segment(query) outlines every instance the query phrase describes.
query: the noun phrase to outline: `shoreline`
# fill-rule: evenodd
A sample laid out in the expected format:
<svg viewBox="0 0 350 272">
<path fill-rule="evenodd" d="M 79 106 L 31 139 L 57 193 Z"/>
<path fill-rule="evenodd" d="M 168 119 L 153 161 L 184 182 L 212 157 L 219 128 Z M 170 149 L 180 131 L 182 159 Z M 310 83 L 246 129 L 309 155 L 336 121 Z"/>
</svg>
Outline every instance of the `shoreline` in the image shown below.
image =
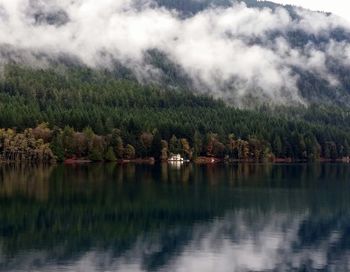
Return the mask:
<svg viewBox="0 0 350 272">
<path fill-rule="evenodd" d="M 28 160 L 22 161 L 0 160 L 0 164 L 61 164 L 65 165 L 100 164 L 108 164 L 113 163 L 121 165 L 129 164 L 150 165 L 161 164 L 166 163 L 170 165 L 183 165 L 187 164 L 204 165 L 229 164 L 239 164 L 243 163 L 254 164 L 296 164 L 300 163 L 304 164 L 315 163 L 350 163 L 350 158 L 336 159 L 336 160 L 321 158 L 317 160 L 307 161 L 309 160 L 294 160 L 290 158 L 276 158 L 272 160 L 266 160 L 260 161 L 249 159 L 250 160 L 234 159 L 224 159 L 212 157 L 199 157 L 195 159 L 188 161 L 176 161 L 160 160 L 156 160 L 152 157 L 148 158 L 141 158 L 126 160 L 128 159 L 121 159 L 114 161 L 95 161 L 84 158 L 78 158 L 74 159 L 70 158 L 63 161 L 32 161 Z"/>
<path fill-rule="evenodd" d="M 165 163 L 176 165 L 190 164 L 202 165 L 227 164 L 247 163 L 256 164 L 279 164 L 312 163 L 350 163 L 350 160 L 347 158 L 332 160 L 334 159 L 329 159 L 321 158 L 317 160 L 310 161 L 306 160 L 294 160 L 290 158 L 276 158 L 272 160 L 257 161 L 255 160 L 223 159 L 212 157 L 199 157 L 195 159 L 188 161 L 176 161 L 160 160 L 156 160 L 152 157 L 150 158 L 141 158 L 128 160 L 124 159 L 113 161 L 95 161 L 84 159 L 68 159 L 62 162 L 58 162 L 68 165 L 80 164 L 101 163 L 114 163 L 123 165 L 124 164 L 138 164 L 151 165 Z"/>
</svg>

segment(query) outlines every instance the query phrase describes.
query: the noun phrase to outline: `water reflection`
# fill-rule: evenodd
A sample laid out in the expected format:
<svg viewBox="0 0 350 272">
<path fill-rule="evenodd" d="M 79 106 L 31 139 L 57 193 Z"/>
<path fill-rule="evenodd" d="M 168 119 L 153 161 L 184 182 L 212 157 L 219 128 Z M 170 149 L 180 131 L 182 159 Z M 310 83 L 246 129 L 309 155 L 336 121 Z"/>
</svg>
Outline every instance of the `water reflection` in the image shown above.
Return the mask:
<svg viewBox="0 0 350 272">
<path fill-rule="evenodd" d="M 206 166 L 184 165 L 175 168 L 167 164 L 158 166 L 102 164 L 83 166 L 24 166 L 8 165 L 0 167 L 0 271 L 217 271 L 348 271 L 350 267 L 350 178 L 350 166 L 346 164 L 280 165 L 268 165 L 250 164 Z"/>
</svg>

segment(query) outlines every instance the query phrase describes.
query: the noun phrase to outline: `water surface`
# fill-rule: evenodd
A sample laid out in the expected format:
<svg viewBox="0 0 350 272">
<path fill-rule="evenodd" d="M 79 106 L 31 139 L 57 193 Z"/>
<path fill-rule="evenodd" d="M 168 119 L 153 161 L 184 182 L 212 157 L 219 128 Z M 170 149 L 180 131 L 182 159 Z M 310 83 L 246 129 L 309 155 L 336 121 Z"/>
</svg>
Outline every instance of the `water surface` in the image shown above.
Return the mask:
<svg viewBox="0 0 350 272">
<path fill-rule="evenodd" d="M 350 271 L 350 164 L 331 164 L 259 165 L 250 164 L 206 166 L 185 165 L 180 167 L 165 164 L 156 166 L 134 165 L 97 164 L 76 166 L 19 166 L 9 165 L 0 167 L 0 271 L 176 271 L 213 271 L 217 272 L 236 271 Z"/>
</svg>

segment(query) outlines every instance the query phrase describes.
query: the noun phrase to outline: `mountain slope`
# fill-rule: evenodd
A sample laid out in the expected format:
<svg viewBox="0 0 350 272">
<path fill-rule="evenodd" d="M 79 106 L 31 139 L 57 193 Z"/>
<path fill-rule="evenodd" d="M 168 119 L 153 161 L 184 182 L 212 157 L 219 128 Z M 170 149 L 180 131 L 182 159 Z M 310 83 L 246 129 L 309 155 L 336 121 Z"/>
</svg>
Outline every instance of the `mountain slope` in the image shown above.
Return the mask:
<svg viewBox="0 0 350 272">
<path fill-rule="evenodd" d="M 165 159 L 172 153 L 181 153 L 184 157 L 212 156 L 234 160 L 259 161 L 276 157 L 288 160 L 337 160 L 350 155 L 350 76 L 350 25 L 336 16 L 268 2 L 252 1 L 181 1 L 159 0 L 155 1 L 133 0 L 86 2 L 65 0 L 57 2 L 19 0 L 13 5 L 4 2 L 0 7 L 0 19 L 4 26 L 0 31 L 0 128 L 0 159 L 56 157 L 62 159 L 74 156 L 99 160 L 108 160 L 152 157 Z"/>
<path fill-rule="evenodd" d="M 177 0 L 124 0 L 114 3 L 103 1 L 98 3 L 66 1 L 54 2 L 19 0 L 18 5 L 14 7 L 6 3 L 1 6 L 0 19 L 5 25 L 0 34 L 0 52 L 3 64 L 13 63 L 29 65 L 35 68 L 47 68 L 51 66 L 64 64 L 101 70 L 108 69 L 121 78 L 132 79 L 143 84 L 154 84 L 170 89 L 187 89 L 191 91 L 223 99 L 229 104 L 241 107 L 250 107 L 267 103 L 275 105 L 305 105 L 314 103 L 330 105 L 346 106 L 350 105 L 349 79 L 350 61 L 350 25 L 337 16 L 262 1 L 194 0 L 189 1 Z"/>
<path fill-rule="evenodd" d="M 53 139 L 58 132 L 61 137 L 72 137 L 64 141 L 66 154 L 87 154 L 87 145 L 91 129 L 98 134 L 106 137 L 101 143 L 101 138 L 95 138 L 103 155 L 109 147 L 118 148 L 109 136 L 117 127 L 121 142 L 133 146 L 138 157 L 150 156 L 159 157 L 160 140 L 168 152 L 180 152 L 187 157 L 190 151 L 197 155 L 213 155 L 222 158 L 227 155 L 232 158 L 259 160 L 274 155 L 282 158 L 307 159 L 317 159 L 321 156 L 328 159 L 335 159 L 350 155 L 350 111 L 338 109 L 314 107 L 287 108 L 283 107 L 272 109 L 265 107 L 253 110 L 242 110 L 227 106 L 224 102 L 205 96 L 194 95 L 186 91 L 165 90 L 155 86 L 144 86 L 131 81 L 115 79 L 109 71 L 97 72 L 90 69 L 71 69 L 61 73 L 51 69 L 39 71 L 15 66 L 7 66 L 4 77 L 0 82 L 0 127 L 15 128 L 18 132 L 46 121 L 53 131 L 48 131 L 40 126 L 35 134 L 47 141 L 58 141 Z M 0 150 L 9 146 L 6 142 L 9 132 L 0 130 Z M 58 127 L 70 126 L 85 134 L 75 133 L 68 127 L 59 133 Z M 15 144 L 18 140 L 9 141 Z"/>
<path fill-rule="evenodd" d="M 336 50 L 347 51 L 349 47 L 350 37 L 350 28 L 344 26 L 335 24 L 330 28 L 314 32 L 309 25 L 310 29 L 302 28 L 298 29 L 290 28 L 279 30 L 272 30 L 267 33 L 263 40 L 255 37 L 249 41 L 250 45 L 258 44 L 269 48 L 272 40 L 282 39 L 288 42 L 289 46 L 294 49 L 303 51 L 309 47 L 313 47 L 314 51 L 306 54 L 315 54 L 315 61 L 321 61 L 324 65 L 323 69 L 327 72 L 327 76 L 334 77 L 337 83 L 333 84 L 318 71 L 310 71 L 302 67 L 292 66 L 293 73 L 298 76 L 297 85 L 300 94 L 307 103 L 319 103 L 323 104 L 348 106 L 350 101 L 349 99 L 350 91 L 350 79 L 349 74 L 350 64 L 348 54 L 346 61 L 341 61 L 337 55 L 327 53 L 330 49 L 330 44 L 336 47 L 340 45 Z M 234 4 L 242 3 L 250 8 L 262 10 L 270 9 L 274 11 L 281 9 L 287 11 L 291 19 L 299 22 L 305 19 L 302 14 L 312 14 L 317 25 L 317 19 L 323 18 L 325 21 L 333 15 L 316 12 L 312 12 L 288 5 L 286 6 L 267 1 L 246 0 L 246 1 L 215 0 L 197 1 L 157 0 L 158 4 L 163 7 L 176 10 L 181 14 L 191 17 L 210 8 L 229 8 Z M 254 102 L 260 101 L 257 98 Z"/>
</svg>

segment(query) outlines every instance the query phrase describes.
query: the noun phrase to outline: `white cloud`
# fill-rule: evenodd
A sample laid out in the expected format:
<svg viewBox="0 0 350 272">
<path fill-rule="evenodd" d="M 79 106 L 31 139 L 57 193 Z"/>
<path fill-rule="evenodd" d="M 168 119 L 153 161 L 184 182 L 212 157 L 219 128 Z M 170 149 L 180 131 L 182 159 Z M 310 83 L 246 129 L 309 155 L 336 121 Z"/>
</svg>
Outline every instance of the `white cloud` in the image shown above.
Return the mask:
<svg viewBox="0 0 350 272">
<path fill-rule="evenodd" d="M 270 40 L 269 33 L 275 32 L 284 33 L 288 30 L 303 30 L 315 35 L 327 35 L 330 30 L 339 27 L 348 27 L 347 23 L 335 16 L 329 16 L 298 10 L 301 20 L 293 20 L 285 9 L 279 8 L 274 11 L 267 9 L 260 10 L 246 7 L 243 3 L 227 8 L 209 9 L 189 18 L 182 19 L 173 11 L 151 6 L 150 1 L 138 0 L 136 9 L 135 0 L 103 0 L 99 1 L 87 0 L 37 1 L 35 6 L 28 0 L 0 1 L 0 17 L 2 21 L 0 28 L 0 44 L 9 50 L 16 49 L 16 55 L 11 57 L 34 65 L 37 59 L 35 54 L 43 52 L 52 57 L 64 54 L 74 56 L 90 67 L 108 66 L 116 59 L 136 72 L 140 80 L 159 75 L 157 69 L 145 63 L 145 52 L 152 49 L 157 49 L 165 53 L 168 58 L 178 64 L 194 81 L 198 90 L 210 91 L 217 97 L 233 98 L 238 103 L 248 94 L 259 99 L 281 103 L 303 103 L 297 88 L 297 75 L 292 71 L 296 67 L 313 72 L 327 80 L 333 85 L 337 84 L 337 79 L 330 74 L 326 66 L 326 54 L 334 51 L 323 52 L 309 43 L 305 48 L 293 49 L 283 37 Z M 34 14 L 36 8 L 44 12 L 63 10 L 70 19 L 68 23 L 61 25 L 36 24 L 32 17 L 27 14 Z M 8 57 L 4 57 L 1 62 L 6 62 Z"/>
<path fill-rule="evenodd" d="M 331 0 L 333 1 L 325 0 L 274 0 L 274 2 L 285 4 L 295 5 L 316 11 L 331 12 L 342 17 L 347 20 L 350 21 L 350 2 L 342 0 Z"/>
<path fill-rule="evenodd" d="M 297 27 L 310 34 L 321 35 L 319 34 L 328 35 L 329 30 L 334 29 L 338 27 L 345 28 L 349 28 L 350 23 L 340 17 L 336 16 L 332 14 L 326 15 L 322 13 L 314 12 L 308 10 L 302 9 L 297 8 L 296 10 L 298 15 L 302 17 L 297 26 Z"/>
</svg>

